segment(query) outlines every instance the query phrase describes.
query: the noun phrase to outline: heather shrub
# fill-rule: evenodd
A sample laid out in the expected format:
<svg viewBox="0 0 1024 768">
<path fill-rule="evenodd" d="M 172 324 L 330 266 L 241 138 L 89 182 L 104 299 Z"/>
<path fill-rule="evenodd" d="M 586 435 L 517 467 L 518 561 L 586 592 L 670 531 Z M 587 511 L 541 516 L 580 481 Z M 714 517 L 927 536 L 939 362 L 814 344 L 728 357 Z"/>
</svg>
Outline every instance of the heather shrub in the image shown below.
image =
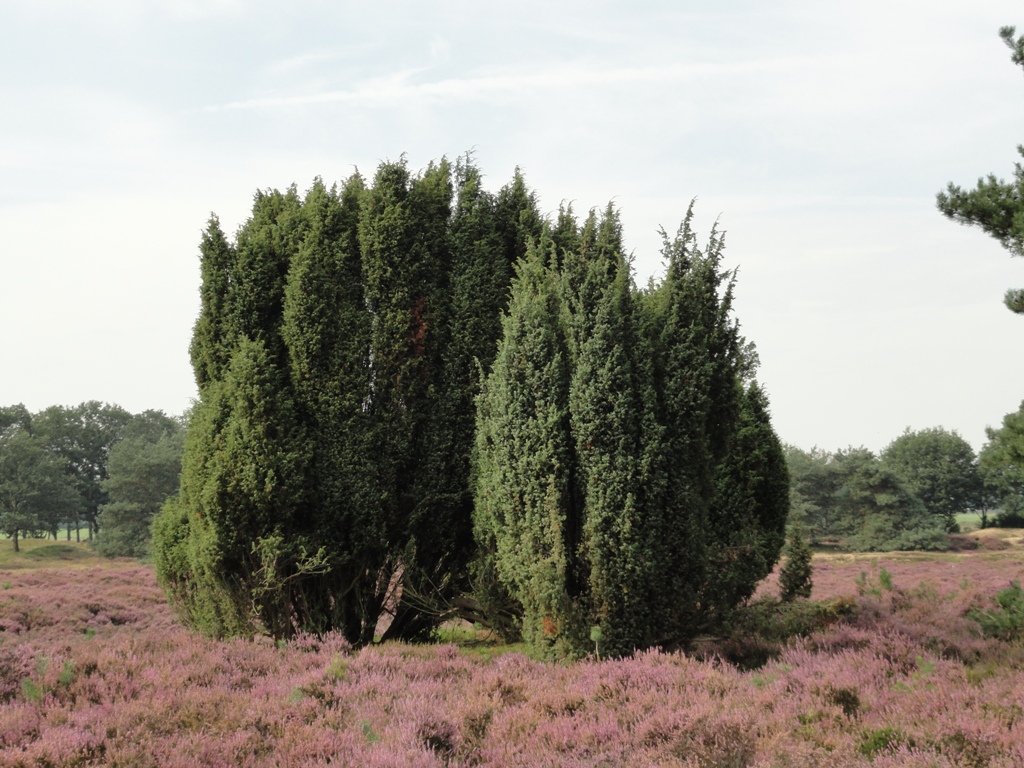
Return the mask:
<svg viewBox="0 0 1024 768">
<path fill-rule="evenodd" d="M 990 765 L 999 757 L 1000 749 L 994 739 L 983 734 L 967 733 L 962 730 L 957 730 L 941 738 L 936 747 L 942 755 L 947 756 L 954 765 L 966 768 L 983 768 Z"/>
<path fill-rule="evenodd" d="M 751 765 L 757 753 L 757 737 L 746 724 L 716 721 L 714 722 L 697 722 L 677 737 L 671 748 L 670 754 L 690 764 L 701 766 L 733 766 L 740 768 Z"/>
<path fill-rule="evenodd" d="M 1013 554 L 990 560 L 979 554 L 941 561 L 882 561 L 893 587 L 858 597 L 854 587 L 861 560 L 819 562 L 813 601 L 755 601 L 733 614 L 735 636 L 755 627 L 773 654 L 755 670 L 745 671 L 709 645 L 706 657 L 653 650 L 614 660 L 544 663 L 514 652 L 487 659 L 453 645 L 412 645 L 390 642 L 354 650 L 340 633 L 302 634 L 280 645 L 269 639 L 217 641 L 189 632 L 175 619 L 148 569 L 138 567 L 0 572 L 12 587 L 0 594 L 0 608 L 35 616 L 15 633 L 0 631 L 0 767 L 112 765 L 152 768 L 210 766 L 483 766 L 495 768 L 554 766 L 741 766 L 832 768 L 917 766 L 1019 768 L 1024 762 L 1024 646 L 981 635 L 978 623 L 965 616 L 968 607 L 1005 587 L 1007 573 L 1019 579 L 1024 566 Z M 947 645 L 973 651 L 969 663 L 941 650 Z M 102 618 L 120 614 L 133 619 L 119 624 Z"/>
<path fill-rule="evenodd" d="M 32 661 L 28 654 L 28 649 L 22 646 L 14 646 L 10 643 L 0 644 L 0 703 L 8 702 L 16 696 L 21 688 L 21 681 L 27 679 L 32 665 Z"/>
</svg>

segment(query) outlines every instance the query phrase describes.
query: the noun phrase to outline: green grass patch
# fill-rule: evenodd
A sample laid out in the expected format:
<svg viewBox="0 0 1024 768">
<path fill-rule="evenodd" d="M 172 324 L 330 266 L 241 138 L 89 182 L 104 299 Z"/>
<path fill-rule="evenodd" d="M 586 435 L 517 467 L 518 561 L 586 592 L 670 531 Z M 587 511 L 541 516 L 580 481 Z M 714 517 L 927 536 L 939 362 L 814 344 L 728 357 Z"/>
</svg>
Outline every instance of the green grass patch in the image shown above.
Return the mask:
<svg viewBox="0 0 1024 768">
<path fill-rule="evenodd" d="M 25 558 L 36 562 L 49 561 L 65 562 L 86 559 L 94 557 L 93 553 L 73 544 L 59 543 L 50 543 L 24 552 Z"/>
<path fill-rule="evenodd" d="M 527 643 L 523 642 L 505 644 L 501 642 L 490 644 L 483 644 L 460 646 L 460 650 L 469 657 L 482 661 L 489 661 L 504 654 L 517 653 L 537 660 L 541 660 Z"/>
<path fill-rule="evenodd" d="M 491 631 L 460 621 L 452 621 L 438 628 L 433 635 L 434 642 L 441 644 L 452 644 L 457 646 L 462 654 L 470 658 L 481 661 L 488 661 L 499 656 L 510 653 L 517 653 L 540 660 L 526 642 L 506 643 L 497 635 Z"/>
<path fill-rule="evenodd" d="M 451 622 L 436 629 L 433 635 L 433 640 L 440 644 L 471 645 L 483 642 L 486 638 L 481 636 L 480 632 L 466 622 Z"/>
<path fill-rule="evenodd" d="M 955 516 L 957 524 L 962 532 L 967 532 L 973 530 L 977 530 L 981 528 L 981 515 L 977 513 L 962 513 Z"/>
<path fill-rule="evenodd" d="M 914 747 L 914 740 L 903 731 L 897 728 L 889 727 L 864 731 L 859 746 L 859 752 L 869 758 L 873 758 L 880 753 L 894 750 L 905 745 Z"/>
<path fill-rule="evenodd" d="M 94 563 L 103 559 L 90 546 L 87 542 L 75 542 L 55 541 L 51 539 L 40 539 L 31 538 L 19 540 L 19 552 L 14 551 L 11 540 L 0 542 L 0 569 L 36 568 L 41 567 L 62 567 L 82 563 Z"/>
</svg>

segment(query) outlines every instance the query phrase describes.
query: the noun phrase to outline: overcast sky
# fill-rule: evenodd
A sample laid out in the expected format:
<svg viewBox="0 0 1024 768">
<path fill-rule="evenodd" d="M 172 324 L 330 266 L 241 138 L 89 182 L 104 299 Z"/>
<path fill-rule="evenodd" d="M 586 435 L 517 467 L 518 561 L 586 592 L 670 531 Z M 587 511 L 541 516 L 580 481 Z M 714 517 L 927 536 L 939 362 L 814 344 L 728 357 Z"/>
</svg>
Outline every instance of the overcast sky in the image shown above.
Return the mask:
<svg viewBox="0 0 1024 768">
<path fill-rule="evenodd" d="M 95 399 L 129 408 L 182 412 L 196 394 L 187 351 L 198 304 L 200 232 L 213 211 L 230 234 L 246 219 L 256 189 L 339 180 L 406 153 L 412 168 L 471 150 L 494 191 L 520 166 L 548 213 L 571 200 L 579 213 L 616 202 L 640 281 L 661 270 L 659 226 L 674 232 L 691 198 L 698 197 L 697 227 L 704 234 L 717 217 L 727 233 L 727 264 L 739 267 L 736 308 L 745 335 L 758 345 L 775 425 L 783 440 L 801 446 L 882 448 L 906 428 L 953 428 L 979 448 L 985 431 L 1024 400 L 1024 320 L 1002 306 L 1005 289 L 1024 287 L 1024 266 L 981 232 L 957 226 L 936 213 L 934 195 L 950 181 L 972 186 L 981 174 L 1011 175 L 1017 144 L 1024 142 L 1024 78 L 996 33 L 1003 24 L 1024 25 L 1024 6 L 1009 0 L 824 3 L 813 0 L 570 2 L 248 2 L 244 0 L 37 0 L 0 3 L 0 405 L 22 402 L 32 410 Z"/>
</svg>

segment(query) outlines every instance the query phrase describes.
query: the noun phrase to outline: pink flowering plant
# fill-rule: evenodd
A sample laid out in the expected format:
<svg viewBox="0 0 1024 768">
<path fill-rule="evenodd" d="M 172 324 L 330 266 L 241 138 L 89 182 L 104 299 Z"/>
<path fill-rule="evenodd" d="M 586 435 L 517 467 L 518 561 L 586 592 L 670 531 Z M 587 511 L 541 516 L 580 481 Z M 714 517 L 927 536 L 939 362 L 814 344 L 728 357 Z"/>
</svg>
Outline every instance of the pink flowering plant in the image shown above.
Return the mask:
<svg viewBox="0 0 1024 768">
<path fill-rule="evenodd" d="M 761 633 L 762 654 L 741 654 L 739 635 L 705 639 L 685 649 L 642 652 L 616 661 L 592 658 L 573 664 L 542 663 L 515 652 L 486 656 L 453 644 L 371 646 L 356 652 L 338 635 L 301 635 L 281 645 L 268 639 L 216 641 L 191 633 L 174 619 L 149 567 L 118 564 L 87 568 L 40 568 L 0 573 L 0 766 L 626 766 L 1024 766 L 1024 647 L 1013 636 L 987 631 L 980 617 L 1014 610 L 1013 603 L 996 598 L 1024 576 L 1019 550 L 910 557 L 815 557 L 812 601 L 789 600 L 791 614 L 777 614 L 777 576 L 769 579 L 736 624 Z"/>
</svg>

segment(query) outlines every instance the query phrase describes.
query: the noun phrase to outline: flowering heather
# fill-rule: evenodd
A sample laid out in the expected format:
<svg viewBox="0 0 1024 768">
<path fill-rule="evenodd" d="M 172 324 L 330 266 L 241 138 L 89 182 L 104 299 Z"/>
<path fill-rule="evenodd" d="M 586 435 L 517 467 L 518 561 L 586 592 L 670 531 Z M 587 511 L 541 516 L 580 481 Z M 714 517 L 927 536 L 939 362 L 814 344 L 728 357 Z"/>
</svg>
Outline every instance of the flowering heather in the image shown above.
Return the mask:
<svg viewBox="0 0 1024 768">
<path fill-rule="evenodd" d="M 854 596 L 855 614 L 785 647 L 777 657 L 753 672 L 679 653 L 646 652 L 623 660 L 553 665 L 510 653 L 486 661 L 452 645 L 387 645 L 354 651 L 339 636 L 301 637 L 281 648 L 269 641 L 215 641 L 194 635 L 176 623 L 149 568 L 43 569 L 0 572 L 0 766 L 591 766 L 979 766 L 1024 768 L 1024 649 L 985 637 L 964 614 L 971 605 L 985 603 L 1012 579 L 1024 579 L 1024 560 L 1015 551 L 938 556 L 917 560 L 879 557 L 873 571 L 870 559 L 816 559 L 815 598 Z"/>
</svg>

